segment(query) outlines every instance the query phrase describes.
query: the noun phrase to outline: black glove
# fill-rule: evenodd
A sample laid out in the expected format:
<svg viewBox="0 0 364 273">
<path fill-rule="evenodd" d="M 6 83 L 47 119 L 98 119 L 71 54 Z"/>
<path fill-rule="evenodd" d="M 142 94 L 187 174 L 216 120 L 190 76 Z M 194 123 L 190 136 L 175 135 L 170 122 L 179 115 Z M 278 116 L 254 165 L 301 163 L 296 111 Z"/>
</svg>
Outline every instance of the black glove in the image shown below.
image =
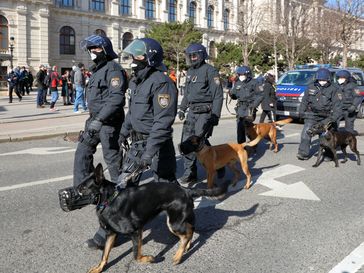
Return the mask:
<svg viewBox="0 0 364 273">
<path fill-rule="evenodd" d="M 178 117 L 181 121 L 185 119 L 185 112 L 181 110 L 179 110 L 178 115 Z"/>
<path fill-rule="evenodd" d="M 356 107 L 353 105 L 352 105 L 348 108 L 348 112 L 351 113 L 355 112 L 356 111 Z"/>
<path fill-rule="evenodd" d="M 88 131 L 94 134 L 94 133 L 98 133 L 100 131 L 103 124 L 99 119 L 96 118 L 94 119 L 89 123 L 88 127 Z"/>
<path fill-rule="evenodd" d="M 228 93 L 231 98 L 231 99 L 236 100 L 237 98 L 237 96 L 236 95 L 231 93 L 230 91 L 229 93 Z"/>
<path fill-rule="evenodd" d="M 208 119 L 208 123 L 212 126 L 217 126 L 219 121 L 219 117 L 217 115 L 213 114 L 212 114 L 210 118 Z"/>
</svg>

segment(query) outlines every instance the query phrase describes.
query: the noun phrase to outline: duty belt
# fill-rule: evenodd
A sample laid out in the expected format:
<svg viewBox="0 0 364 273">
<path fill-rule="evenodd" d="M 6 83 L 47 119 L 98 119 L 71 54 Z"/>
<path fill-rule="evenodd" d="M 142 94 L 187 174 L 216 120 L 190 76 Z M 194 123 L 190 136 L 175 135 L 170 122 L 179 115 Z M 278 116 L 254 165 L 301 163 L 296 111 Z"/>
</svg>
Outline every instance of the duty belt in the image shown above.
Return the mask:
<svg viewBox="0 0 364 273">
<path fill-rule="evenodd" d="M 133 142 L 134 141 L 138 141 L 147 140 L 147 139 L 149 136 L 150 135 L 140 133 L 135 131 L 132 131 L 130 135 Z"/>
</svg>

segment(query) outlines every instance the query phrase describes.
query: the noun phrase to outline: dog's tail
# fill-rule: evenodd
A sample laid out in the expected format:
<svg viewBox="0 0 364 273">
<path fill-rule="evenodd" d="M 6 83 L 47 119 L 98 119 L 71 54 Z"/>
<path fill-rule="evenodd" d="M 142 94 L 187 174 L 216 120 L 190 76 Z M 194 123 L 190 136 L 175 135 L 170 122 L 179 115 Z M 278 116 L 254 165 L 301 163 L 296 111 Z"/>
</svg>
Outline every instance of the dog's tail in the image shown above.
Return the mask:
<svg viewBox="0 0 364 273">
<path fill-rule="evenodd" d="M 202 197 L 200 196 L 212 197 L 216 197 L 224 195 L 227 191 L 228 187 L 231 182 L 232 181 L 227 180 L 220 186 L 209 189 L 188 189 L 189 193 L 192 197 L 193 198 Z"/>
<path fill-rule="evenodd" d="M 259 135 L 255 138 L 255 139 L 249 142 L 242 143 L 243 147 L 249 146 L 250 147 L 256 146 L 263 138 L 263 136 Z"/>
<path fill-rule="evenodd" d="M 284 119 L 279 121 L 274 122 L 275 125 L 282 126 L 291 122 L 292 122 L 293 119 L 291 118 L 286 118 L 288 119 Z"/>
</svg>

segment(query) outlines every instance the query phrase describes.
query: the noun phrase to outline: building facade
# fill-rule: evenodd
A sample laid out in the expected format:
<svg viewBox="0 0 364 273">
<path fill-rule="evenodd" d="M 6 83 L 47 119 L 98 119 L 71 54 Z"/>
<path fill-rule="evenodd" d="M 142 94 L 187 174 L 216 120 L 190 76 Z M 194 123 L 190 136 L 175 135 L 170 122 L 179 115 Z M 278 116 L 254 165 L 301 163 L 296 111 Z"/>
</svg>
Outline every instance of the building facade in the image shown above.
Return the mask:
<svg viewBox="0 0 364 273">
<path fill-rule="evenodd" d="M 51 65 L 57 65 L 61 70 L 68 69 L 79 62 L 90 64 L 89 56 L 79 48 L 79 44 L 82 39 L 94 33 L 105 35 L 112 40 L 115 51 L 119 54 L 135 38 L 143 38 L 146 30 L 150 24 L 157 23 L 192 20 L 197 28 L 203 32 L 203 43 L 212 54 L 216 54 L 214 48 L 214 43 L 224 41 L 234 41 L 238 35 L 234 29 L 238 17 L 236 13 L 239 0 L 124 0 L 24 0 L 20 1 L 2 0 L 0 4 L 0 73 L 3 78 L 13 61 L 13 66 L 24 66 L 36 71 L 40 64 Z M 13 49 L 10 53 L 10 44 L 12 44 Z M 121 57 L 118 62 L 123 62 Z"/>
</svg>

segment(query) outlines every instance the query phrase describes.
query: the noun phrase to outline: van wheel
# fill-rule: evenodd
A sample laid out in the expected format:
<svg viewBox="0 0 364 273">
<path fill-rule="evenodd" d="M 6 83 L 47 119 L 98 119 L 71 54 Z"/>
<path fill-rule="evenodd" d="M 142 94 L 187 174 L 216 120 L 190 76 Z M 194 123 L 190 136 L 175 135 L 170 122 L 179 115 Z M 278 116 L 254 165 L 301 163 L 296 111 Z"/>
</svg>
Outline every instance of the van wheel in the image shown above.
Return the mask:
<svg viewBox="0 0 364 273">
<path fill-rule="evenodd" d="M 364 117 L 364 103 L 362 103 L 359 108 L 359 111 L 357 115 L 357 118 L 363 119 Z"/>
</svg>

